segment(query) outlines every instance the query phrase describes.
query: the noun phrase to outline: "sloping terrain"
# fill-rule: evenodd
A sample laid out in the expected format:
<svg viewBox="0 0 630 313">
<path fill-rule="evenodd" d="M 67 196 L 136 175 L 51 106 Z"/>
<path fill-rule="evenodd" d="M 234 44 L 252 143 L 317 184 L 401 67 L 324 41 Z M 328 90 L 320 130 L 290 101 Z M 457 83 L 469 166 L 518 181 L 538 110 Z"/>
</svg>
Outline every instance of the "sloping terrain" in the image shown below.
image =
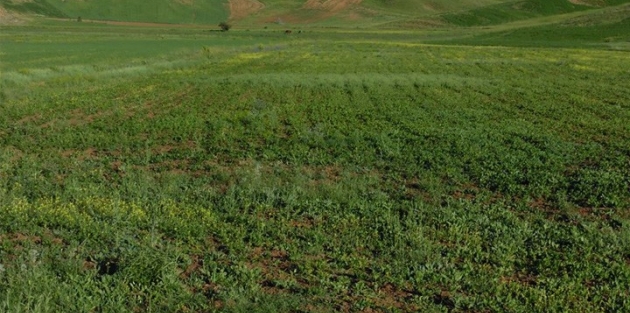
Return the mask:
<svg viewBox="0 0 630 313">
<path fill-rule="evenodd" d="M 123 4 L 115 0 L 92 1 L 74 0 L 0 0 L 0 5 L 5 11 L 64 18 L 121 21 L 182 24 L 214 24 L 227 20 L 244 25 L 252 25 L 264 23 L 293 24 L 322 23 L 335 26 L 352 26 L 405 25 L 405 27 L 422 27 L 428 25 L 479 26 L 494 25 L 539 17 L 590 10 L 630 2 L 626 0 L 464 0 L 460 1 L 448 0 L 442 1 L 432 0 L 185 0 L 127 1 Z"/>
<path fill-rule="evenodd" d="M 621 4 L 629 1 L 619 0 L 536 0 L 525 0 L 523 1 L 505 1 L 495 5 L 485 6 L 468 11 L 449 14 L 443 16 L 447 21 L 453 24 L 463 26 L 471 26 L 494 25 L 519 20 L 542 16 L 547 16 L 561 14 L 578 11 L 583 11 L 595 8 Z"/>
<path fill-rule="evenodd" d="M 0 0 L 0 6 L 4 8 L 9 11 L 17 13 L 34 14 L 42 15 L 52 17 L 66 17 L 66 13 L 58 9 L 53 5 L 46 0 Z"/>
<path fill-rule="evenodd" d="M 21 24 L 24 20 L 22 16 L 18 12 L 10 11 L 2 7 L 0 7 L 0 25 L 12 25 Z"/>
<path fill-rule="evenodd" d="M 435 41 L 441 43 L 455 42 L 459 44 L 515 46 L 555 46 L 559 47 L 592 46 L 601 46 L 617 50 L 629 50 L 630 43 L 630 3 L 611 7 L 596 8 L 592 10 L 535 18 L 507 23 L 491 27 L 471 28 L 462 35 L 452 37 L 448 39 L 440 38 Z"/>
<path fill-rule="evenodd" d="M 227 19 L 229 15 L 227 1 L 221 0 L 163 0 L 143 1 L 133 0 L 124 2 L 113 0 L 90 1 L 76 0 L 0 0 L 0 4 L 9 10 L 44 15 L 50 17 L 61 17 L 76 18 L 80 16 L 84 19 L 143 22 L 194 24 L 214 24 Z"/>
<path fill-rule="evenodd" d="M 263 9 L 264 9 L 265 5 L 261 2 L 256 0 L 229 0 L 228 3 L 229 4 L 230 20 L 238 20 L 249 16 Z"/>
</svg>

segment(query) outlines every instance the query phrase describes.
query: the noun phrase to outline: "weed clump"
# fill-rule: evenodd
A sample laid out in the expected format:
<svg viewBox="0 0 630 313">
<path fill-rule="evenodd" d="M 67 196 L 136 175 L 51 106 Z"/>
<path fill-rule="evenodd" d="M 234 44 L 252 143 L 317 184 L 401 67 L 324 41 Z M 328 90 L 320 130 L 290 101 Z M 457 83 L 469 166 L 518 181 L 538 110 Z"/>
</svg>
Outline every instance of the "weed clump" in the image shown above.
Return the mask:
<svg viewBox="0 0 630 313">
<path fill-rule="evenodd" d="M 221 31 L 229 31 L 232 27 L 232 25 L 226 22 L 222 22 L 217 25 L 221 28 Z"/>
</svg>

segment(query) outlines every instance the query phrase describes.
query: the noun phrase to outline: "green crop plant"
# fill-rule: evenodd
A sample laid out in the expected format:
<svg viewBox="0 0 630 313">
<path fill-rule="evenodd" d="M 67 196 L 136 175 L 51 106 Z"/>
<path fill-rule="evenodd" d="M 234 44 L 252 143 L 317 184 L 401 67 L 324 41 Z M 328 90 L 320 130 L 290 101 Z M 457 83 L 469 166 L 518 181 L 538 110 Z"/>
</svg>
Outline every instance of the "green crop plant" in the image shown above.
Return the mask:
<svg viewBox="0 0 630 313">
<path fill-rule="evenodd" d="M 533 41 L 524 40 L 535 28 L 500 25 L 489 29 L 421 30 L 310 29 L 290 38 L 276 29 L 220 32 L 197 28 L 112 26 L 86 22 L 44 21 L 2 28 L 0 139 L 0 311 L 17 312 L 97 311 L 102 312 L 162 311 L 201 312 L 312 312 L 519 311 L 627 312 L 630 286 L 630 137 L 627 82 L 630 57 L 620 40 L 616 50 L 594 37 L 558 44 L 556 31 Z M 619 36 L 620 19 L 597 27 L 607 36 Z M 584 26 L 563 26 L 582 33 Z M 592 22 L 590 13 L 576 13 Z M 553 24 L 535 26 L 552 30 Z M 510 30 L 516 37 L 504 39 Z"/>
</svg>

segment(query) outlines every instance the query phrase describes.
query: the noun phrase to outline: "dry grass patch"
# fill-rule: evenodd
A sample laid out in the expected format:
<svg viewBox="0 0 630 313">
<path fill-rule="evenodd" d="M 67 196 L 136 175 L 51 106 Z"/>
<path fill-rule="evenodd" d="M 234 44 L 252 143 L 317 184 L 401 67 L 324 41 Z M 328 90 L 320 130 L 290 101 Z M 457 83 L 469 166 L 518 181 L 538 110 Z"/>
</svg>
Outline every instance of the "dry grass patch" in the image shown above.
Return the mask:
<svg viewBox="0 0 630 313">
<path fill-rule="evenodd" d="M 230 13 L 229 20 L 237 20 L 242 19 L 251 15 L 263 9 L 265 6 L 264 4 L 256 0 L 229 0 L 228 3 Z"/>
</svg>

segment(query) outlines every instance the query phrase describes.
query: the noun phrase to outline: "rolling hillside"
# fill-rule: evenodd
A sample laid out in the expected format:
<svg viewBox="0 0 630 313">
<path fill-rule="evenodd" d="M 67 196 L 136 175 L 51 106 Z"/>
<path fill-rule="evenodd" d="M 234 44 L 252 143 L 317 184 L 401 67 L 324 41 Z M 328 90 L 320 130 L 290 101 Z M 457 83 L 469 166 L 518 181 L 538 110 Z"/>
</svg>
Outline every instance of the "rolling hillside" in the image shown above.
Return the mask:
<svg viewBox="0 0 630 313">
<path fill-rule="evenodd" d="M 126 1 L 124 5 L 116 0 L 91 1 L 73 0 L 0 0 L 0 5 L 10 12 L 60 18 L 77 18 L 97 20 L 184 24 L 215 24 L 221 21 L 229 20 L 238 25 L 253 25 L 270 23 L 283 24 L 304 24 L 315 23 L 332 26 L 423 25 L 479 26 L 492 25 L 546 16 L 591 10 L 630 2 L 626 0 L 496 0 L 465 0 L 459 1 L 447 0 L 443 1 L 433 0 L 156 0 L 151 2 L 135 0 Z"/>
<path fill-rule="evenodd" d="M 622 5 L 602 8 L 580 12 L 556 15 L 506 23 L 489 28 L 477 29 L 475 34 L 466 38 L 456 37 L 455 41 L 459 44 L 465 43 L 473 45 L 532 46 L 543 45 L 548 46 L 567 47 L 579 45 L 591 45 L 606 46 L 611 49 L 620 49 L 627 50 L 630 44 L 630 3 Z M 435 42 L 448 43 L 454 40 L 439 40 Z"/>
<path fill-rule="evenodd" d="M 506 1 L 493 5 L 480 7 L 466 12 L 444 14 L 444 18 L 449 22 L 456 25 L 465 26 L 491 25 L 537 17 L 554 15 L 586 10 L 614 5 L 618 5 L 629 1 L 621 0 L 557 0 L 553 1 L 545 0 L 528 0 L 524 1 Z"/>
</svg>

